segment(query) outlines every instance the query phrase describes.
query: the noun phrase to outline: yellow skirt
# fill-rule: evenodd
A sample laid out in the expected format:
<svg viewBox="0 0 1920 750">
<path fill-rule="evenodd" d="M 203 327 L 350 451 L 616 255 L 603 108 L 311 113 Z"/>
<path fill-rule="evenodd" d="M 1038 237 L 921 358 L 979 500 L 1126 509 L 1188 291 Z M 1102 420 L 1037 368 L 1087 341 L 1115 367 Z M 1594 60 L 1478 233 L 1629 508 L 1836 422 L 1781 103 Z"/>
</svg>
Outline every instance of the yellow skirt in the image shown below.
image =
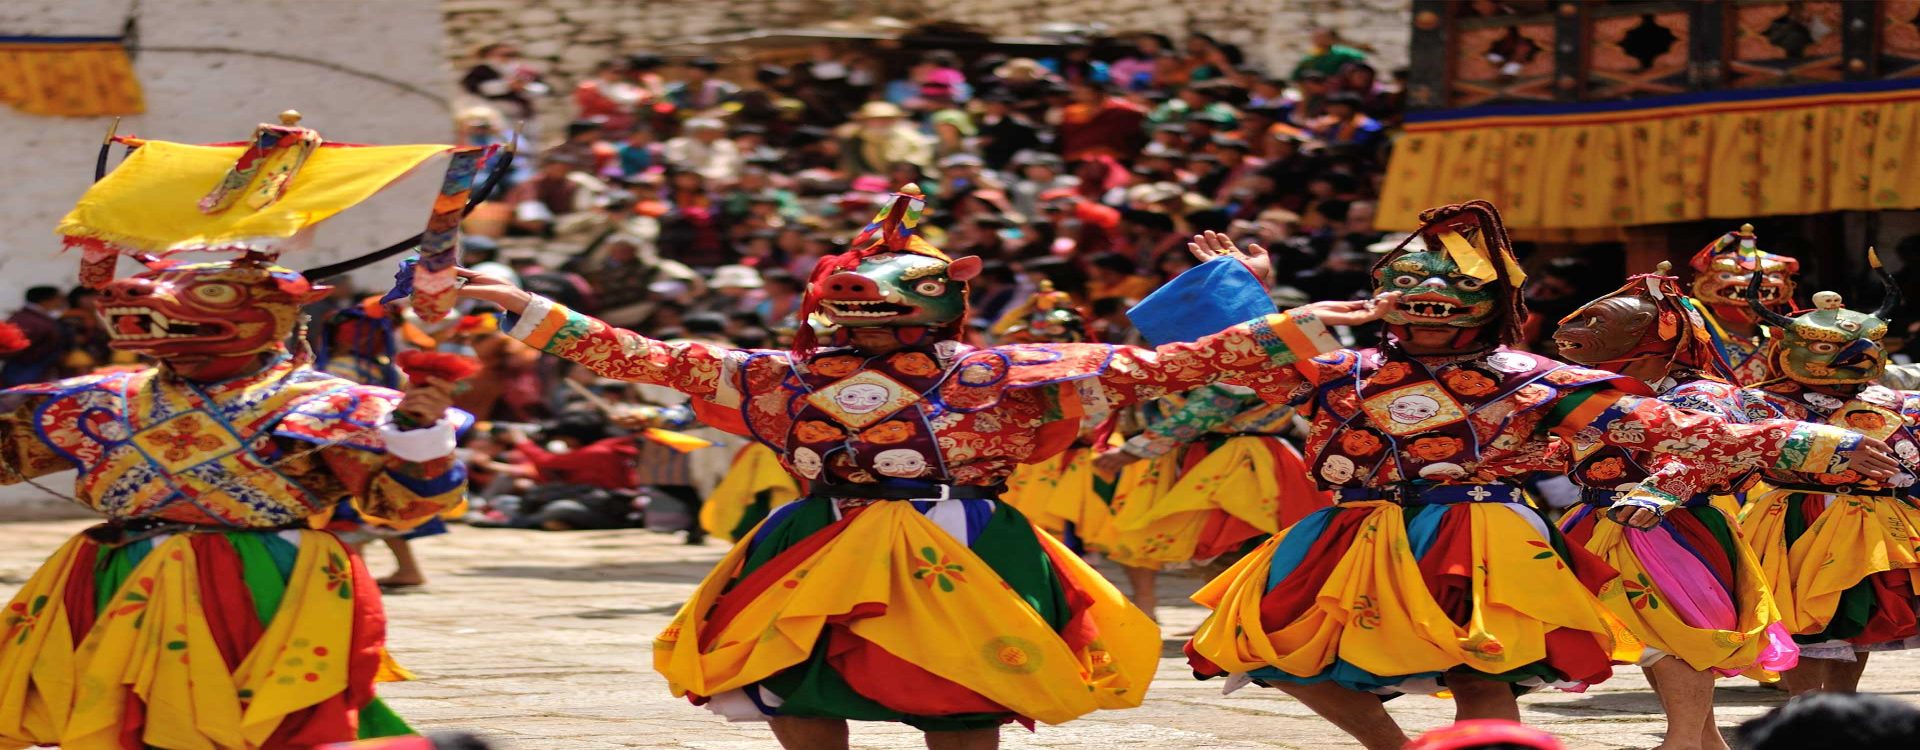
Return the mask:
<svg viewBox="0 0 1920 750">
<path fill-rule="evenodd" d="M 372 698 L 372 682 L 398 676 L 381 648 L 385 625 L 371 578 L 333 534 L 318 531 L 182 533 L 110 550 L 80 534 L 60 548 L 11 600 L 0 626 L 0 748 L 55 744 L 74 749 L 122 750 L 121 733 L 129 731 L 152 747 L 248 750 L 268 746 L 286 719 L 333 727 L 345 735 L 303 739 L 336 742 L 353 740 L 356 715 Z M 236 651 L 244 656 L 231 668 L 226 659 Z M 140 727 L 123 727 L 129 716 L 139 717 Z M 92 622 L 76 638 L 76 623 Z"/>
<path fill-rule="evenodd" d="M 1214 610 L 1186 647 L 1191 667 L 1201 676 L 1244 673 L 1267 682 L 1313 683 L 1331 681 L 1352 689 L 1379 692 L 1433 692 L 1441 689 L 1444 672 L 1462 669 L 1525 685 L 1591 683 L 1608 675 L 1608 662 L 1632 662 L 1641 648 L 1601 602 L 1621 595 L 1617 580 L 1585 580 L 1605 573 L 1555 544 L 1550 532 L 1522 517 L 1523 508 L 1490 502 L 1418 507 L 1410 516 L 1394 503 L 1364 500 L 1322 510 L 1271 539 L 1195 594 L 1192 600 Z M 1421 565 L 1428 557 L 1441 575 L 1430 580 Z M 1443 604 L 1434 586 L 1444 586 L 1448 604 Z M 1464 602 L 1469 612 L 1452 612 Z"/>
<path fill-rule="evenodd" d="M 1137 472 L 1122 477 L 1115 494 L 1113 559 L 1131 567 L 1153 568 L 1210 560 L 1245 548 L 1252 541 L 1271 534 L 1331 503 L 1329 494 L 1316 488 L 1296 450 L 1278 437 L 1263 435 L 1228 436 L 1211 446 L 1195 445 L 1205 455 L 1182 472 L 1184 450 L 1138 466 Z"/>
<path fill-rule="evenodd" d="M 799 489 L 795 479 L 782 467 L 773 449 L 754 441 L 739 450 L 722 481 L 709 494 L 700 510 L 699 522 L 704 530 L 718 537 L 733 540 L 743 526 L 750 528 L 772 510 L 798 499 Z M 764 509 L 755 506 L 764 492 L 769 502 Z M 750 513 L 761 517 L 749 519 Z"/>
<path fill-rule="evenodd" d="M 1888 631 L 1878 619 L 1881 608 L 1876 592 L 1904 598 L 1909 609 L 1920 597 L 1920 512 L 1910 500 L 1891 497 L 1815 494 L 1766 486 L 1749 493 L 1749 501 L 1742 510 L 1741 523 L 1772 588 L 1784 622 L 1802 644 L 1844 639 L 1863 646 L 1913 637 L 1911 625 Z"/>
</svg>

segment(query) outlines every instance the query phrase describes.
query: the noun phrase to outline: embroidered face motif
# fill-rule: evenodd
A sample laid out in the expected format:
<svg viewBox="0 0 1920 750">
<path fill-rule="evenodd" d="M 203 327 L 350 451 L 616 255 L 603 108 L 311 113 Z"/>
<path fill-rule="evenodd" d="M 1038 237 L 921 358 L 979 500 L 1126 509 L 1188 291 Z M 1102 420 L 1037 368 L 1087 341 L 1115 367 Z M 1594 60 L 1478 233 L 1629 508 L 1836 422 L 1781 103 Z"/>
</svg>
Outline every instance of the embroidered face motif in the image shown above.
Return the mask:
<svg viewBox="0 0 1920 750">
<path fill-rule="evenodd" d="M 1341 435 L 1340 440 L 1342 448 L 1346 453 L 1356 456 L 1369 456 L 1379 451 L 1383 446 L 1381 439 L 1373 433 L 1365 430 L 1352 430 Z"/>
<path fill-rule="evenodd" d="M 1369 379 L 1367 384 L 1376 386 L 1397 384 L 1405 379 L 1412 371 L 1411 365 L 1404 362 L 1390 362 L 1377 369 Z"/>
<path fill-rule="evenodd" d="M 1870 433 L 1882 431 L 1887 425 L 1887 418 L 1882 414 L 1873 411 L 1861 410 L 1847 412 L 1841 416 L 1847 427 Z"/>
<path fill-rule="evenodd" d="M 1409 453 L 1425 461 L 1440 461 L 1453 457 L 1465 447 L 1465 443 L 1460 439 L 1446 434 L 1434 434 L 1415 438 L 1409 445 Z"/>
<path fill-rule="evenodd" d="M 1439 401 L 1425 395 L 1411 394 L 1394 399 L 1388 406 L 1388 412 L 1393 420 L 1402 424 L 1417 424 L 1433 417 L 1440 411 Z"/>
<path fill-rule="evenodd" d="M 1335 485 L 1344 484 L 1350 481 L 1354 478 L 1356 467 L 1352 461 L 1344 456 L 1338 455 L 1329 455 L 1323 463 L 1319 472 L 1322 479 Z"/>
<path fill-rule="evenodd" d="M 803 443 L 817 443 L 837 441 L 844 437 L 844 432 L 836 426 L 820 420 L 801 420 L 796 427 L 796 437 Z"/>
<path fill-rule="evenodd" d="M 890 449 L 875 455 L 874 468 L 882 475 L 899 478 L 916 478 L 924 475 L 928 467 L 928 461 L 917 451 L 906 449 Z"/>
<path fill-rule="evenodd" d="M 928 377 L 939 374 L 940 370 L 932 358 L 924 353 L 916 352 L 909 352 L 896 355 L 889 361 L 896 371 L 904 375 L 920 377 Z"/>
<path fill-rule="evenodd" d="M 830 356 L 818 358 L 807 364 L 811 371 L 827 377 L 837 378 L 846 376 L 860 369 L 863 362 L 861 358 L 852 356 Z"/>
<path fill-rule="evenodd" d="M 856 383 L 841 389 L 834 395 L 834 400 L 842 409 L 851 414 L 865 414 L 875 411 L 887 403 L 891 395 L 887 388 L 879 385 L 863 383 Z"/>
<path fill-rule="evenodd" d="M 874 426 L 862 432 L 862 439 L 870 443 L 885 445 L 895 444 L 904 442 L 912 437 L 914 430 L 909 424 L 899 421 L 889 421 Z"/>
<path fill-rule="evenodd" d="M 1491 324 L 1497 316 L 1496 282 L 1488 282 L 1462 273 L 1460 267 L 1444 252 L 1421 251 L 1405 253 L 1379 266 L 1374 273 L 1374 284 L 1376 292 L 1400 292 L 1404 294 L 1399 304 L 1383 317 L 1389 325 L 1439 326 L 1475 328 Z"/>
<path fill-rule="evenodd" d="M 1492 375 L 1469 367 L 1462 366 L 1442 376 L 1442 381 L 1453 393 L 1468 397 L 1475 397 L 1493 394 L 1497 389 L 1500 381 Z"/>
<path fill-rule="evenodd" d="M 802 447 L 794 450 L 791 456 L 791 462 L 795 471 L 805 478 L 810 479 L 815 479 L 819 477 L 822 466 L 822 462 L 819 454 L 808 448 Z"/>
<path fill-rule="evenodd" d="M 1611 456 L 1595 462 L 1589 466 L 1586 473 L 1588 478 L 1595 481 L 1611 481 L 1624 475 L 1625 471 L 1624 460 L 1617 456 Z"/>
<path fill-rule="evenodd" d="M 1534 368 L 1534 360 L 1522 354 L 1511 352 L 1497 352 L 1488 356 L 1485 361 L 1487 365 L 1493 369 L 1503 373 L 1513 374 L 1526 372 Z"/>
<path fill-rule="evenodd" d="M 1899 458 L 1910 465 L 1920 460 L 1920 448 L 1910 442 L 1901 441 L 1894 444 L 1894 449 Z"/>
</svg>

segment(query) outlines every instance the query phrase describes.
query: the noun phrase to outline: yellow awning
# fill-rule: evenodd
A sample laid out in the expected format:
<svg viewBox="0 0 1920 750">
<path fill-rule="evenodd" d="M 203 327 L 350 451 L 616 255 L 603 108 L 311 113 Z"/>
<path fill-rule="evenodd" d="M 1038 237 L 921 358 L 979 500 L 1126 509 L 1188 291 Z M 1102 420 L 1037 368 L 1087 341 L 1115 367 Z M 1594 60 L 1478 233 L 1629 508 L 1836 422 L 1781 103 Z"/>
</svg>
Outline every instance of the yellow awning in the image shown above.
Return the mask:
<svg viewBox="0 0 1920 750">
<path fill-rule="evenodd" d="M 1439 112 L 1409 124 L 1394 148 L 1383 189 L 1378 222 L 1383 229 L 1405 231 L 1417 228 L 1416 216 L 1422 209 L 1479 198 L 1494 202 L 1515 234 L 1557 230 L 1594 230 L 1630 225 L 1843 211 L 1920 208 L 1920 81 L 1903 80 L 1821 85 L 1791 89 L 1722 91 L 1629 102 Z"/>
</svg>

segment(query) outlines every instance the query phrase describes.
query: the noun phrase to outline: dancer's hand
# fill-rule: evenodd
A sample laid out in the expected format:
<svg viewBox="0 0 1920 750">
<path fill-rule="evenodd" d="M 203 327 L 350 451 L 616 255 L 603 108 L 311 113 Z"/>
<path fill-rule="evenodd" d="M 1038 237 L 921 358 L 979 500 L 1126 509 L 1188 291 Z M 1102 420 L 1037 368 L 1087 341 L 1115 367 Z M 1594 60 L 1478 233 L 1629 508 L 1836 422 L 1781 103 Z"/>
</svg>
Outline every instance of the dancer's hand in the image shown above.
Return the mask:
<svg viewBox="0 0 1920 750">
<path fill-rule="evenodd" d="M 1616 505 L 1606 511 L 1606 518 L 1635 529 L 1648 529 L 1657 524 L 1661 519 L 1660 514 L 1651 509 L 1637 505 Z"/>
<path fill-rule="evenodd" d="M 457 272 L 461 283 L 457 288 L 457 295 L 461 298 L 472 299 L 493 304 L 513 314 L 521 314 L 532 301 L 532 295 L 506 280 L 458 267 Z"/>
<path fill-rule="evenodd" d="M 1401 296 L 1401 292 L 1387 292 L 1366 300 L 1315 302 L 1288 310 L 1289 314 L 1311 314 L 1326 325 L 1355 326 L 1378 320 L 1387 312 L 1395 308 Z"/>
<path fill-rule="evenodd" d="M 1855 471 L 1875 480 L 1883 480 L 1891 478 L 1900 471 L 1901 465 L 1896 455 L 1883 441 L 1869 437 L 1862 436 L 1860 442 L 1852 448 L 1841 452 L 1839 456 L 1845 459 L 1844 468 Z M 1836 474 L 1840 467 L 1836 466 Z"/>
<path fill-rule="evenodd" d="M 415 429 L 433 426 L 441 420 L 452 403 L 454 381 L 429 377 L 410 380 L 403 392 L 402 398 L 396 407 L 397 412 L 406 416 Z"/>
<path fill-rule="evenodd" d="M 1143 459 L 1137 456 L 1118 448 L 1109 448 L 1093 458 L 1093 466 L 1098 473 L 1109 476 L 1116 475 L 1126 466 Z"/>
<path fill-rule="evenodd" d="M 1197 259 L 1203 262 L 1219 257 L 1233 257 L 1245 263 L 1263 285 L 1270 283 L 1271 275 L 1271 259 L 1266 249 L 1258 244 L 1251 244 L 1243 251 L 1226 234 L 1208 230 L 1193 237 L 1188 246 L 1190 252 Z"/>
</svg>

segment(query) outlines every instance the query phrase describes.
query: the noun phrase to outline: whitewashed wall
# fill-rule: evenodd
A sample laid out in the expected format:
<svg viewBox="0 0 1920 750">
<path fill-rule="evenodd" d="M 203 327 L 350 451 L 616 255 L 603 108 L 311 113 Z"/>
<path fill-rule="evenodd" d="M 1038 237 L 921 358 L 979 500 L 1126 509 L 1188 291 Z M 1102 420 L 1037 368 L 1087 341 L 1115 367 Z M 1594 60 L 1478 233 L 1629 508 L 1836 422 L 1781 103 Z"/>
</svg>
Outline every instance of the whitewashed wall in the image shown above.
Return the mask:
<svg viewBox="0 0 1920 750">
<path fill-rule="evenodd" d="M 438 0 L 140 0 L 135 70 L 146 93 L 148 112 L 124 121 L 120 132 L 179 142 L 243 141 L 258 122 L 271 122 L 280 110 L 295 108 L 328 140 L 381 144 L 443 142 L 451 138 L 441 12 Z M 60 253 L 53 227 L 89 184 L 97 147 L 110 119 L 31 117 L 0 105 L 0 148 L 6 179 L 0 183 L 0 311 L 13 310 L 27 285 L 73 285 L 78 257 Z M 411 179 L 367 206 L 332 219 L 317 238 L 321 246 L 288 264 L 314 265 L 402 238 L 425 226 L 433 179 Z M 135 0 L 5 0 L 0 3 L 0 29 L 11 35 L 118 36 Z M 368 272 L 371 278 L 391 274 L 386 268 Z"/>
</svg>

